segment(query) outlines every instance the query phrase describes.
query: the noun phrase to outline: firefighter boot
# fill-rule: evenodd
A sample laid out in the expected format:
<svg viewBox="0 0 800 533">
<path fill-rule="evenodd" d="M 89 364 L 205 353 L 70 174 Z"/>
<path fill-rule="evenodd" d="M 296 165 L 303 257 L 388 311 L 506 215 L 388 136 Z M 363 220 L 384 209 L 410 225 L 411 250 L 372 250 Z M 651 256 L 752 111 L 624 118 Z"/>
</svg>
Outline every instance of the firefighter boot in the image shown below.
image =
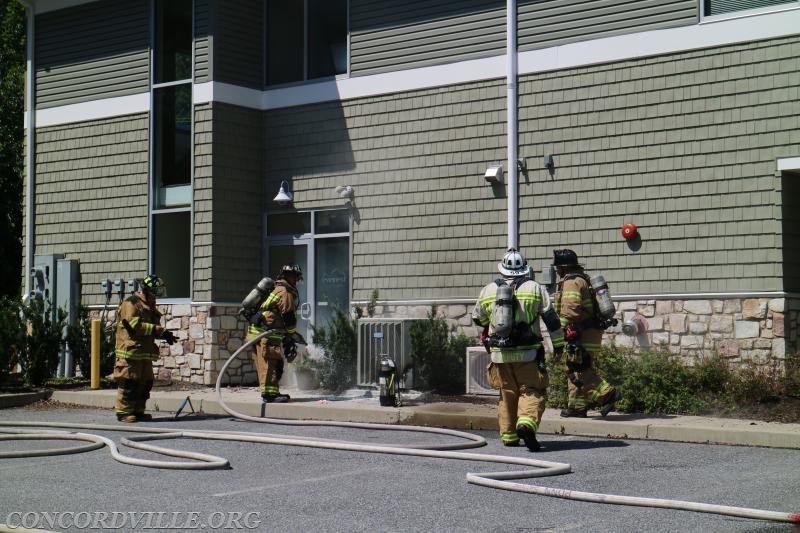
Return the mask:
<svg viewBox="0 0 800 533">
<path fill-rule="evenodd" d="M 559 416 L 566 418 L 572 417 L 581 418 L 587 418 L 587 411 L 584 409 L 579 409 L 572 407 L 567 407 L 569 408 L 562 409 Z"/>
<path fill-rule="evenodd" d="M 290 399 L 290 396 L 285 394 L 268 394 L 264 393 L 262 396 L 262 402 L 267 403 L 288 403 Z"/>
<path fill-rule="evenodd" d="M 153 418 L 152 415 L 145 413 L 138 413 L 136 414 L 135 414 L 137 421 L 152 421 Z"/>
<path fill-rule="evenodd" d="M 516 428 L 517 434 L 521 440 L 523 440 L 526 446 L 530 451 L 535 452 L 540 450 L 541 446 L 537 440 L 533 429 L 526 425 L 521 425 Z"/>
<path fill-rule="evenodd" d="M 604 417 L 608 414 L 614 409 L 616 402 L 622 399 L 622 395 L 616 388 L 613 392 L 601 407 L 600 412 L 601 416 Z"/>
<path fill-rule="evenodd" d="M 137 422 L 137 418 L 136 415 L 131 414 L 129 415 L 118 415 L 117 417 L 118 421 L 125 423 L 133 423 Z"/>
</svg>

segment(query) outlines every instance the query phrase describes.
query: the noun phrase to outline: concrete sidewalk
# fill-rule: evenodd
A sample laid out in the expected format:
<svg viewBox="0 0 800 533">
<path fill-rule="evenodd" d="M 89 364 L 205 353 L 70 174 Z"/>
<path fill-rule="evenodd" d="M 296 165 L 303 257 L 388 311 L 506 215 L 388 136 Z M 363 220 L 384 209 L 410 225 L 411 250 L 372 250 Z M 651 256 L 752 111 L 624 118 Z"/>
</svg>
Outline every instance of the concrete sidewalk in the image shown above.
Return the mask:
<svg viewBox="0 0 800 533">
<path fill-rule="evenodd" d="M 262 404 L 259 394 L 254 387 L 223 388 L 222 399 L 229 408 L 246 415 L 278 418 L 437 426 L 461 430 L 497 430 L 496 406 L 492 404 L 461 402 L 448 403 L 432 402 L 424 395 L 412 393 L 402 396 L 404 405 L 400 407 L 381 407 L 375 391 L 354 390 L 335 397 L 320 391 L 302 391 L 284 388 L 293 400 L 286 404 Z M 661 416 L 612 413 L 605 418 L 592 411 L 587 419 L 561 418 L 557 409 L 548 409 L 544 415 L 539 435 L 555 434 L 702 443 L 708 443 L 800 449 L 800 424 L 784 424 L 759 421 L 692 416 Z M 155 388 L 148 403 L 149 412 L 172 417 L 188 396 L 195 411 L 211 415 L 226 415 L 213 388 L 184 391 L 168 391 Z M 115 400 L 116 390 L 56 390 L 49 398 L 60 402 L 111 409 Z M 0 397 L 0 407 L 9 406 Z M 181 415 L 191 411 L 188 404 Z"/>
</svg>

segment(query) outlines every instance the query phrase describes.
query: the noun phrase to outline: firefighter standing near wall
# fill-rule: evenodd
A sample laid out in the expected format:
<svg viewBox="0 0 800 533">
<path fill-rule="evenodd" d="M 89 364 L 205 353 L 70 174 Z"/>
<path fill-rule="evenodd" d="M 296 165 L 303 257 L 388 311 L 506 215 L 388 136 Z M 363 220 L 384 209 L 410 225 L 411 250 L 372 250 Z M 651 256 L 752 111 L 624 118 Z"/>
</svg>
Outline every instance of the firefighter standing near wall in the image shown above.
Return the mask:
<svg viewBox="0 0 800 533">
<path fill-rule="evenodd" d="M 530 270 L 523 255 L 512 247 L 503 257 L 497 268 L 503 276 L 485 286 L 481 292 L 472 313 L 473 322 L 484 329 L 482 339 L 492 359 L 488 369 L 489 384 L 499 392 L 498 417 L 501 439 L 505 446 L 518 446 L 521 438 L 530 451 L 538 451 L 540 447 L 535 435 L 546 407 L 548 380 L 544 359 L 544 349 L 538 321 L 540 316 L 551 334 L 551 339 L 556 350 L 564 346 L 558 318 L 550 303 L 547 291 L 532 279 Z"/>
<path fill-rule="evenodd" d="M 605 417 L 614 407 L 615 403 L 621 399 L 621 393 L 598 375 L 594 367 L 594 359 L 600 351 L 604 327 L 599 312 L 597 300 L 593 295 L 590 280 L 579 263 L 577 255 L 572 249 L 554 250 L 554 262 L 559 278 L 557 291 L 554 297 L 555 307 L 559 315 L 566 343 L 566 361 L 568 384 L 568 406 L 559 413 L 563 417 L 586 417 L 589 405 L 598 405 L 601 415 Z"/>
<path fill-rule="evenodd" d="M 139 289 L 121 303 L 117 311 L 116 324 L 116 360 L 113 376 L 117 384 L 117 393 L 115 412 L 119 421 L 128 423 L 151 420 L 152 416 L 145 413 L 146 403 L 153 385 L 154 378 L 152 362 L 159 358 L 159 349 L 154 339 L 160 338 L 166 340 L 170 345 L 177 341 L 173 333 L 160 325 L 161 314 L 156 307 L 156 296 L 165 296 L 166 286 L 158 276 L 151 274 L 142 280 L 137 280 Z"/>
<path fill-rule="evenodd" d="M 298 264 L 287 264 L 282 267 L 274 288 L 261 305 L 258 313 L 248 327 L 247 341 L 269 329 L 275 329 L 275 332 L 262 338 L 256 343 L 253 356 L 255 360 L 262 400 L 267 403 L 287 403 L 290 399 L 289 395 L 280 393 L 279 382 L 283 374 L 284 364 L 284 353 L 290 363 L 296 354 L 296 344 L 306 344 L 305 339 L 296 331 L 297 321 L 296 311 L 299 304 L 299 295 L 296 286 L 302 278 L 302 270 Z"/>
</svg>

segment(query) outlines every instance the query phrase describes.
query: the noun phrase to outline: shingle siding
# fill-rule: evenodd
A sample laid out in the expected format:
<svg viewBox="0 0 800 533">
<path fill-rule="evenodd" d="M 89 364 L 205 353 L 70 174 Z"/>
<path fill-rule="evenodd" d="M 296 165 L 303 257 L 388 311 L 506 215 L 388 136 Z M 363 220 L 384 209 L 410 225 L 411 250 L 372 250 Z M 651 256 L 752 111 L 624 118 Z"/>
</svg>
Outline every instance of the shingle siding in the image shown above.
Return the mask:
<svg viewBox="0 0 800 533">
<path fill-rule="evenodd" d="M 195 184 L 194 299 L 201 301 L 240 301 L 243 295 L 263 276 L 262 215 L 264 207 L 261 195 L 263 188 L 263 155 L 262 112 L 224 104 L 197 106 L 195 113 Z"/>
<path fill-rule="evenodd" d="M 213 35 L 211 29 L 212 20 L 214 15 L 214 0 L 194 0 L 194 78 L 195 82 L 200 83 L 211 81 L 213 77 L 213 64 L 212 60 L 213 52 Z"/>
<path fill-rule="evenodd" d="M 82 282 L 82 304 L 89 305 L 103 303 L 100 284 L 103 279 L 140 277 L 147 272 L 148 240 L 148 115 L 131 115 L 108 120 L 37 129 L 35 227 L 35 254 L 62 253 L 69 259 L 79 259 Z"/>
<path fill-rule="evenodd" d="M 35 53 L 37 108 L 45 108 L 146 92 L 149 87 L 149 0 L 112 0 L 101 2 L 94 2 L 36 15 L 36 42 Z"/>
<path fill-rule="evenodd" d="M 614 281 L 617 293 L 658 293 L 767 291 L 783 289 L 779 222 L 773 214 L 780 203 L 779 179 L 775 177 L 775 158 L 795 154 L 799 135 L 792 117 L 800 113 L 797 87 L 800 77 L 800 39 L 791 38 L 529 76 L 520 79 L 520 155 L 554 154 L 556 166 L 553 177 L 538 168 L 530 184 L 521 185 L 521 244 L 542 264 L 553 248 L 568 246 L 591 259 L 588 268 L 603 271 L 607 280 Z M 625 221 L 638 224 L 643 240 L 640 248 L 627 246 L 618 232 Z"/>
<path fill-rule="evenodd" d="M 225 0 L 219 2 L 215 9 L 214 37 L 216 44 L 214 51 L 214 58 L 216 65 L 214 76 L 215 81 L 253 88 L 262 88 L 264 84 L 264 3 L 250 0 Z"/>
</svg>

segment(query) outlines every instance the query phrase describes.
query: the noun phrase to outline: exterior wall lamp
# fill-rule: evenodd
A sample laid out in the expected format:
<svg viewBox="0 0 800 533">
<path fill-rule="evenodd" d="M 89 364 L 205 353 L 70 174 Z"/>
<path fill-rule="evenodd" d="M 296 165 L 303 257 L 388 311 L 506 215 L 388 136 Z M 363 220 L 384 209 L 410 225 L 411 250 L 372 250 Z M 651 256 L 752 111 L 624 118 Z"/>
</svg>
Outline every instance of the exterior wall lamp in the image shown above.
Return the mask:
<svg viewBox="0 0 800 533">
<path fill-rule="evenodd" d="M 289 191 L 289 187 L 287 182 L 284 179 L 281 183 L 279 191 L 275 197 L 274 197 L 273 201 L 279 205 L 284 206 L 291 204 L 293 201 L 293 194 Z"/>
</svg>

